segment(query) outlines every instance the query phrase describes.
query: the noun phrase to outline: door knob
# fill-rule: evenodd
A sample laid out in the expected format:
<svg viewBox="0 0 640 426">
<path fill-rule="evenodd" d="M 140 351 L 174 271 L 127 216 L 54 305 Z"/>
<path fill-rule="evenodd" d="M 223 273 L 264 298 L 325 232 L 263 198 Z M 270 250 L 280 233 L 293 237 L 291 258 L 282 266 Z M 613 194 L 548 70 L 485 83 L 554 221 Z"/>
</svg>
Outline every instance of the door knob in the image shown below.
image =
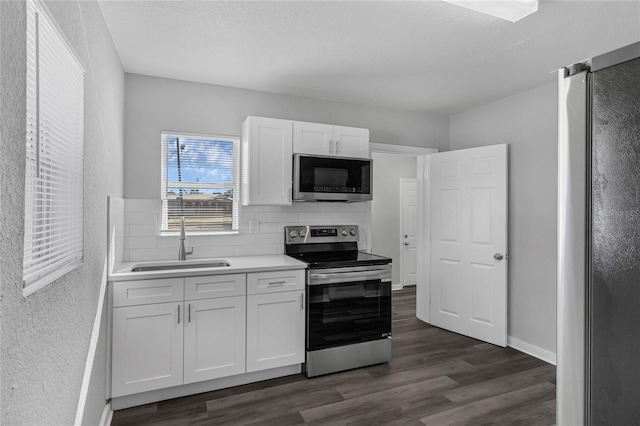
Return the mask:
<svg viewBox="0 0 640 426">
<path fill-rule="evenodd" d="M 493 254 L 495 255 L 493 256 L 495 260 L 499 260 L 498 261 L 503 259 L 503 254 L 501 253 L 495 253 L 497 254 Z"/>
<path fill-rule="evenodd" d="M 404 245 L 407 246 L 409 245 L 409 242 L 404 242 Z"/>
</svg>

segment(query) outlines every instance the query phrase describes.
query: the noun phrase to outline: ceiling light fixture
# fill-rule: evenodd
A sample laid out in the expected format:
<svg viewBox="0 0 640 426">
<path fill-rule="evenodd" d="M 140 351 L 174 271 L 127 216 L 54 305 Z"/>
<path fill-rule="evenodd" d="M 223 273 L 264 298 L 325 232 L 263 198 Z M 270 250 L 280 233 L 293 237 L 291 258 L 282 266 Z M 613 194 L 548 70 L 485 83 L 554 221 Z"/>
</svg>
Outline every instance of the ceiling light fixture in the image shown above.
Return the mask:
<svg viewBox="0 0 640 426">
<path fill-rule="evenodd" d="M 443 1 L 479 12 L 510 21 L 515 22 L 538 10 L 538 0 L 443 0 Z"/>
</svg>

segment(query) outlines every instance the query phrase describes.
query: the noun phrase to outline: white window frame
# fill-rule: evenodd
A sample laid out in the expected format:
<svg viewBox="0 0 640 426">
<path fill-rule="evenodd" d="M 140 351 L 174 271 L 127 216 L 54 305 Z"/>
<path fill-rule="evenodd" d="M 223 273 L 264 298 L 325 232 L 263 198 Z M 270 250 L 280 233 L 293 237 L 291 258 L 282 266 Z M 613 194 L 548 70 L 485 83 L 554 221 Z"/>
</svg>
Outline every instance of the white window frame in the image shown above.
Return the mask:
<svg viewBox="0 0 640 426">
<path fill-rule="evenodd" d="M 60 29 L 42 2 L 35 0 L 28 0 L 26 4 L 27 10 L 27 88 L 26 95 L 27 117 L 26 142 L 24 249 L 23 266 L 23 295 L 26 296 L 51 283 L 81 265 L 83 261 L 83 194 L 84 68 Z"/>
<path fill-rule="evenodd" d="M 168 182 L 167 163 L 168 158 L 167 141 L 168 137 L 173 137 L 209 140 L 220 140 L 231 141 L 233 144 L 233 182 L 229 184 L 222 184 L 215 182 L 200 182 L 196 184 L 191 183 L 187 186 L 194 188 L 197 186 L 203 189 L 228 189 L 232 190 L 234 195 L 232 201 L 232 225 L 230 230 L 222 230 L 213 228 L 194 230 L 187 227 L 186 232 L 192 235 L 205 235 L 238 234 L 239 230 L 240 190 L 240 137 L 194 133 L 175 131 L 163 131 L 161 134 L 161 197 L 162 201 L 161 224 L 160 236 L 169 236 L 179 234 L 179 229 L 169 229 L 169 201 L 167 197 L 167 189 L 172 187 L 181 186 L 174 182 Z"/>
</svg>

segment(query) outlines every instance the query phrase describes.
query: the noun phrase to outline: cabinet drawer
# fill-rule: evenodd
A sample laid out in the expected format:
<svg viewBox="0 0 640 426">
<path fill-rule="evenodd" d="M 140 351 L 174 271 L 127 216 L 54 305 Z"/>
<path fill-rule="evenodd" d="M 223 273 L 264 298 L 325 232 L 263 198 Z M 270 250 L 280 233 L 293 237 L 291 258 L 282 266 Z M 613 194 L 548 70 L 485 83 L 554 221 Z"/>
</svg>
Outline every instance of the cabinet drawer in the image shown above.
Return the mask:
<svg viewBox="0 0 640 426">
<path fill-rule="evenodd" d="M 273 272 L 251 273 L 247 274 L 247 294 L 255 294 L 277 292 L 296 290 L 304 290 L 305 286 L 305 269 L 300 270 L 278 271 Z"/>
<path fill-rule="evenodd" d="M 184 294 L 184 278 L 169 278 L 165 279 L 114 282 L 113 297 L 113 307 L 140 305 L 156 303 L 171 302 L 182 302 Z"/>
<path fill-rule="evenodd" d="M 228 275 L 217 275 L 205 276 L 185 277 L 185 300 L 191 300 L 246 295 L 246 279 L 245 274 L 230 274 Z"/>
</svg>

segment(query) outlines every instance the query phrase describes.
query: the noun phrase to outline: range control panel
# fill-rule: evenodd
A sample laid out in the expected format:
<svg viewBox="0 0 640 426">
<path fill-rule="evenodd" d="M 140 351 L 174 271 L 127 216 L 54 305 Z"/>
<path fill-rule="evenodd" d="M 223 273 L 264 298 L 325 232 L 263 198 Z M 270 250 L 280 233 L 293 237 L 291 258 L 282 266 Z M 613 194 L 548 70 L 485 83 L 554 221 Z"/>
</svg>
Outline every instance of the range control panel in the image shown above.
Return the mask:
<svg viewBox="0 0 640 426">
<path fill-rule="evenodd" d="M 285 244 L 298 244 L 344 242 L 357 242 L 359 238 L 359 234 L 358 225 L 341 225 L 337 226 L 285 226 Z"/>
</svg>

